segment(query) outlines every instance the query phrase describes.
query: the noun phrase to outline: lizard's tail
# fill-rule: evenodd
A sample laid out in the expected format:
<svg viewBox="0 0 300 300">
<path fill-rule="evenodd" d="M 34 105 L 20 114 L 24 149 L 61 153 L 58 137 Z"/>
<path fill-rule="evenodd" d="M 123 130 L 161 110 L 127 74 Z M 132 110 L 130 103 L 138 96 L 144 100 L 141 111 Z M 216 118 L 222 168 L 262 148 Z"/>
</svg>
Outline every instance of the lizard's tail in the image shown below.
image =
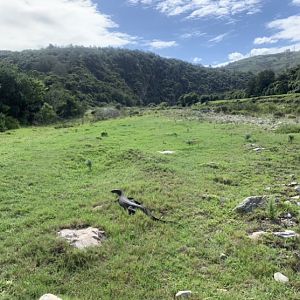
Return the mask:
<svg viewBox="0 0 300 300">
<path fill-rule="evenodd" d="M 145 207 L 141 207 L 141 210 L 148 216 L 152 219 L 152 220 L 161 222 L 166 223 L 176 223 L 172 221 L 163 220 L 154 216 L 149 209 Z"/>
</svg>

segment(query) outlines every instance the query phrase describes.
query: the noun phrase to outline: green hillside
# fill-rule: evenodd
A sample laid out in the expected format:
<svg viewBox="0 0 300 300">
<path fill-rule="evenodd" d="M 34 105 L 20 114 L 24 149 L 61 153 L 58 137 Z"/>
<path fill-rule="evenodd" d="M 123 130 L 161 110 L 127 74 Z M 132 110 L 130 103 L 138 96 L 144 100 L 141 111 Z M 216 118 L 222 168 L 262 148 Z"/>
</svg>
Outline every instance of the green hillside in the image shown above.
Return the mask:
<svg viewBox="0 0 300 300">
<path fill-rule="evenodd" d="M 293 67 L 299 66 L 300 62 L 300 51 L 295 52 L 291 51 L 289 52 L 285 52 L 276 54 L 268 55 L 264 55 L 256 56 L 244 59 L 231 63 L 224 68 L 227 70 L 242 72 L 247 72 L 258 73 L 264 70 L 272 70 L 276 73 L 279 73 Z"/>
<path fill-rule="evenodd" d="M 180 96 L 185 93 L 194 92 L 202 94 L 220 93 L 244 88 L 250 75 L 224 70 L 212 69 L 194 65 L 179 60 L 163 58 L 155 54 L 122 49 L 106 48 L 91 48 L 77 47 L 61 48 L 50 47 L 46 49 L 34 51 L 30 50 L 21 52 L 0 52 L 0 61 L 10 62 L 18 66 L 20 70 L 43 80 L 49 90 L 66 89 L 78 98 L 90 104 L 97 105 L 104 102 L 115 102 L 127 105 L 133 105 L 166 102 L 170 104 L 176 104 Z"/>
</svg>

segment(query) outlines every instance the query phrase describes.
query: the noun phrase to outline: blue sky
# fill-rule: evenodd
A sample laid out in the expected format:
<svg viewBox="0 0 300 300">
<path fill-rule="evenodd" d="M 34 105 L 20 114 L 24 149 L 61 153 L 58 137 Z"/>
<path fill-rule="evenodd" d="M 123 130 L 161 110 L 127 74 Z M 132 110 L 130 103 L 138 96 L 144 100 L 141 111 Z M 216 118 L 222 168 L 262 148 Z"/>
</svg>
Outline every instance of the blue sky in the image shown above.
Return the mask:
<svg viewBox="0 0 300 300">
<path fill-rule="evenodd" d="M 154 52 L 162 56 L 176 58 L 205 65 L 217 65 L 255 55 L 281 52 L 287 49 L 300 50 L 300 0 L 53 0 L 49 1 L 31 0 L 0 1 L 0 49 L 9 50 L 38 49 L 46 46 L 50 43 L 60 46 L 74 45 L 95 46 L 107 46 L 122 47 Z"/>
</svg>

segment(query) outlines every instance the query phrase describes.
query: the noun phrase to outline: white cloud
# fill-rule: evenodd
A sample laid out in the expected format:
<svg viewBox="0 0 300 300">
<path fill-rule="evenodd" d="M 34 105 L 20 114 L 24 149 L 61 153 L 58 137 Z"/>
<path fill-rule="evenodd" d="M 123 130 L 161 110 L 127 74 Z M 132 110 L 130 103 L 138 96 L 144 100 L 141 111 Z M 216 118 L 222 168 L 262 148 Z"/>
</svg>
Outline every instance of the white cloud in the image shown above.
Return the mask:
<svg viewBox="0 0 300 300">
<path fill-rule="evenodd" d="M 173 47 L 178 46 L 177 42 L 175 41 L 164 41 L 156 39 L 155 39 L 151 41 L 146 43 L 146 45 L 147 45 L 154 49 L 161 49 Z"/>
<path fill-rule="evenodd" d="M 277 31 L 277 32 L 269 37 L 260 37 L 255 39 L 254 42 L 255 44 L 272 43 L 279 42 L 277 41 L 284 40 L 288 40 L 292 42 L 300 42 L 300 15 L 295 15 L 287 18 L 274 20 L 266 25 L 270 29 Z"/>
<path fill-rule="evenodd" d="M 224 40 L 224 38 L 229 34 L 227 33 L 223 33 L 225 34 L 221 34 L 209 40 L 209 42 L 216 43 L 218 43 Z"/>
<path fill-rule="evenodd" d="M 161 12 L 169 16 L 174 16 L 184 14 L 189 18 L 218 17 L 232 16 L 243 13 L 251 14 L 256 13 L 260 10 L 263 0 L 128 0 L 129 3 L 133 5 L 143 5 L 152 7 Z"/>
<path fill-rule="evenodd" d="M 252 56 L 262 55 L 273 54 L 284 52 L 288 50 L 295 51 L 299 51 L 300 49 L 300 43 L 297 43 L 292 45 L 281 47 L 262 48 L 255 48 L 251 50 L 247 57 Z"/>
<path fill-rule="evenodd" d="M 231 52 L 228 56 L 228 57 L 231 63 L 232 62 L 237 61 L 242 59 L 245 58 L 245 55 L 242 54 L 238 52 L 233 52 L 232 54 Z"/>
<path fill-rule="evenodd" d="M 192 61 L 194 64 L 200 64 L 202 60 L 202 58 L 196 57 L 194 57 Z"/>
<path fill-rule="evenodd" d="M 259 45 L 264 44 L 268 44 L 268 43 L 272 44 L 273 43 L 277 43 L 278 41 L 279 40 L 272 38 L 274 37 L 258 37 L 260 38 L 256 38 L 254 41 L 254 44 Z"/>
<path fill-rule="evenodd" d="M 193 31 L 193 32 L 182 34 L 180 37 L 184 39 L 186 39 L 198 37 L 204 36 L 207 34 L 200 31 Z"/>
<path fill-rule="evenodd" d="M 118 26 L 109 16 L 102 14 L 91 0 L 53 0 L 49 1 L 33 0 L 15 0 L 3 1 L 0 1 L 0 49 L 11 50 L 18 50 L 44 47 L 51 43 L 55 45 L 62 46 L 73 44 L 85 46 L 123 46 L 134 42 L 136 38 L 127 34 L 116 31 Z"/>
<path fill-rule="evenodd" d="M 300 5 L 300 0 L 293 0 L 293 2 L 292 3 L 296 5 Z"/>
</svg>

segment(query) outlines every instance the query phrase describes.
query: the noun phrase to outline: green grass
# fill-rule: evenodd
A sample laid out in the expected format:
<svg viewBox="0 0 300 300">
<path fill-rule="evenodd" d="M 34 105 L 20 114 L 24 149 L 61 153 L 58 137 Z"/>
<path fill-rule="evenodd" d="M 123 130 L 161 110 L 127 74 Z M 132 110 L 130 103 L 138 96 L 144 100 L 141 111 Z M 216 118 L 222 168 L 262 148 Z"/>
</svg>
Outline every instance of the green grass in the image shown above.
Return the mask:
<svg viewBox="0 0 300 300">
<path fill-rule="evenodd" d="M 280 184 L 291 182 L 290 174 L 295 174 L 300 180 L 300 135 L 296 133 L 294 143 L 287 143 L 287 135 L 264 131 L 257 126 L 207 123 L 180 117 L 180 112 L 154 113 L 147 115 L 64 128 L 44 127 L 21 129 L 0 135 L 0 218 L 0 299 L 38 299 L 43 293 L 53 293 L 65 299 L 128 299 L 132 300 L 149 299 L 171 299 L 178 290 L 189 289 L 195 293 L 192 299 L 299 299 L 300 293 L 299 263 L 297 259 L 299 252 L 299 240 L 285 242 L 278 238 L 271 238 L 254 244 L 247 236 L 249 232 L 261 229 L 278 229 L 280 225 L 268 220 L 268 209 L 262 208 L 247 216 L 236 215 L 232 209 L 247 196 L 265 194 L 277 195 L 281 201 L 276 206 L 277 215 L 290 209 L 283 204 L 287 197 Z M 57 238 L 56 233 L 60 228 L 81 227 L 89 225 L 105 230 L 108 238 L 101 247 L 78 251 Z M 176 220 L 178 224 L 156 223 L 140 213 L 130 217 L 119 207 L 110 191 L 114 188 L 121 188 L 153 210 L 156 216 L 162 216 L 167 220 Z M 268 150 L 258 153 L 250 150 L 245 134 L 251 134 L 258 144 Z M 278 270 L 290 278 L 290 283 L 286 285 L 275 282 L 272 274 Z M 176 154 L 162 155 L 156 151 L 175 150 Z M 291 210 L 298 222 L 297 207 Z M 92 168 L 87 167 L 86 160 L 92 161 Z M 220 258 L 220 253 L 226 253 L 227 259 Z M 107 137 L 101 137 L 101 132 L 107 132 Z M 264 191 L 267 186 L 272 187 L 270 192 Z M 102 207 L 93 211 L 95 205 Z M 299 224 L 294 230 L 299 231 Z"/>
</svg>

